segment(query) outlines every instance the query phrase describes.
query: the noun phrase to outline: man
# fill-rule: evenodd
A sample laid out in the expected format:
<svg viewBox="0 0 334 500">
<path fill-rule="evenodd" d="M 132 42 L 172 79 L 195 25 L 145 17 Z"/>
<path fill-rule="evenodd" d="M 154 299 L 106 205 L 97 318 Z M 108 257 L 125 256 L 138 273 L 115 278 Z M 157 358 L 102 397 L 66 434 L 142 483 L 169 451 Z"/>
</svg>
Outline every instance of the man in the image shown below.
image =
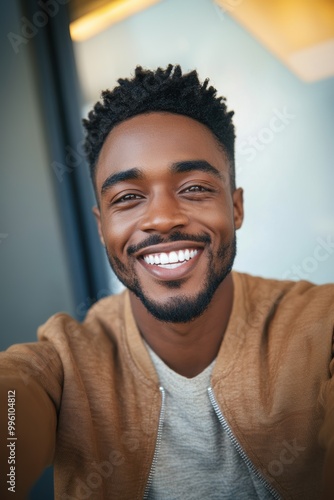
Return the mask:
<svg viewBox="0 0 334 500">
<path fill-rule="evenodd" d="M 17 494 L 22 496 L 47 464 L 54 462 L 56 499 L 267 499 L 271 498 L 302 499 L 333 498 L 334 444 L 334 404 L 333 363 L 334 289 L 332 285 L 315 286 L 310 283 L 268 280 L 231 272 L 236 250 L 235 230 L 241 228 L 243 217 L 243 192 L 235 187 L 233 115 L 213 88 L 199 82 L 196 71 L 183 75 L 179 66 L 149 72 L 138 67 L 132 80 L 121 80 L 112 92 L 106 90 L 85 122 L 87 132 L 86 149 L 97 199 L 95 213 L 101 239 L 114 272 L 127 288 L 121 295 L 105 298 L 92 307 L 81 325 L 65 314 L 57 314 L 38 330 L 38 343 L 14 346 L 0 356 L 2 404 L 9 393 L 15 404 L 15 439 L 8 440 L 16 454 L 15 470 Z M 8 442 L 7 416 L 1 426 L 2 438 Z M 2 470 L 8 470 L 8 447 L 3 462 Z M 1 477 L 2 492 L 8 495 L 8 486 Z"/>
</svg>

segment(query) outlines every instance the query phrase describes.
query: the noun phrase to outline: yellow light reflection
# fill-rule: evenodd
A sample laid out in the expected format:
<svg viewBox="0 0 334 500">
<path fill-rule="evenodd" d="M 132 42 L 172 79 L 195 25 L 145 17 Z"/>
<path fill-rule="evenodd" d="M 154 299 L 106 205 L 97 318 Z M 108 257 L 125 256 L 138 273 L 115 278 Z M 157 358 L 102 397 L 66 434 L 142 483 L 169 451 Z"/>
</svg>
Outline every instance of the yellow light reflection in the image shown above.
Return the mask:
<svg viewBox="0 0 334 500">
<path fill-rule="evenodd" d="M 305 81 L 313 81 L 334 75 L 334 0 L 329 0 L 215 0 L 220 7 L 234 18 L 257 39 L 283 62 L 297 75 Z"/>
<path fill-rule="evenodd" d="M 73 41 L 83 41 L 94 36 L 111 25 L 121 21 L 126 18 L 139 12 L 161 1 L 162 0 L 118 0 L 96 10 L 78 19 L 70 24 L 70 33 Z"/>
</svg>

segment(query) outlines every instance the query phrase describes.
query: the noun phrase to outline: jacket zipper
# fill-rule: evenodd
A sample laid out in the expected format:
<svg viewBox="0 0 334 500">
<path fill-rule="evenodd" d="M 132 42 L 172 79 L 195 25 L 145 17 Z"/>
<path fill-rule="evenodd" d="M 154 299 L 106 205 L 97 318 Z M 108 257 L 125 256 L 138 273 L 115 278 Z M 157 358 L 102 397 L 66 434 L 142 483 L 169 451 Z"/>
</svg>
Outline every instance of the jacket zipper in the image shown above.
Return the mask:
<svg viewBox="0 0 334 500">
<path fill-rule="evenodd" d="M 157 459 L 161 443 L 162 434 L 162 430 L 164 418 L 165 410 L 165 392 L 164 388 L 160 386 L 159 389 L 161 393 L 161 406 L 159 419 L 157 437 L 155 449 L 153 458 L 145 490 L 143 500 L 145 500 L 148 498 L 149 490 L 151 486 L 153 478 L 154 473 L 156 468 Z"/>
<path fill-rule="evenodd" d="M 237 440 L 232 431 L 221 411 L 211 387 L 209 387 L 208 392 L 210 401 L 222 427 L 227 434 L 237 451 L 248 467 L 254 474 L 259 480 L 269 491 L 276 500 L 280 500 L 280 496 L 277 492 L 255 467 Z"/>
</svg>

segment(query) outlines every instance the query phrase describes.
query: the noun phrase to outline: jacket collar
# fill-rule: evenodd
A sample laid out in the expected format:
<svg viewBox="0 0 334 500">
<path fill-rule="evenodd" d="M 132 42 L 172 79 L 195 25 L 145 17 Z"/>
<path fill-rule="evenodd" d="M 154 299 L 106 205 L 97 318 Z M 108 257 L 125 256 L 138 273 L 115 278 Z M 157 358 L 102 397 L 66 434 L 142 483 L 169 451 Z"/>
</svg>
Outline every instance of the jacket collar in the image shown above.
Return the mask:
<svg viewBox="0 0 334 500">
<path fill-rule="evenodd" d="M 125 327 L 122 335 L 125 349 L 128 354 L 130 363 L 137 376 L 141 377 L 146 384 L 156 386 L 157 389 L 159 385 L 159 380 L 153 364 L 149 355 L 137 326 L 132 312 L 130 300 L 130 294 L 128 290 L 122 293 L 124 294 L 123 308 L 124 322 Z"/>
</svg>

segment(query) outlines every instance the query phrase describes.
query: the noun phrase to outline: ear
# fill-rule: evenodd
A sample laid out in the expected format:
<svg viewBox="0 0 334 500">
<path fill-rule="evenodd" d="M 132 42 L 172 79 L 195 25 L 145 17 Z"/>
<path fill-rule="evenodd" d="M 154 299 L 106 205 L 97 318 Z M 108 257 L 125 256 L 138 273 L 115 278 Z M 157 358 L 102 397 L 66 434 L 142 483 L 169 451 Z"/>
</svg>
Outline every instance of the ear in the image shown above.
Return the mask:
<svg viewBox="0 0 334 500">
<path fill-rule="evenodd" d="M 243 221 L 244 217 L 243 198 L 243 188 L 239 188 L 234 191 L 232 196 L 233 200 L 234 214 L 234 220 L 235 228 L 238 229 L 242 226 Z"/>
<path fill-rule="evenodd" d="M 99 208 L 96 206 L 95 205 L 92 209 L 92 211 L 95 217 L 97 223 L 99 236 L 100 236 L 100 240 L 103 246 L 105 246 L 105 243 L 102 231 L 101 222 L 101 214 Z"/>
</svg>

